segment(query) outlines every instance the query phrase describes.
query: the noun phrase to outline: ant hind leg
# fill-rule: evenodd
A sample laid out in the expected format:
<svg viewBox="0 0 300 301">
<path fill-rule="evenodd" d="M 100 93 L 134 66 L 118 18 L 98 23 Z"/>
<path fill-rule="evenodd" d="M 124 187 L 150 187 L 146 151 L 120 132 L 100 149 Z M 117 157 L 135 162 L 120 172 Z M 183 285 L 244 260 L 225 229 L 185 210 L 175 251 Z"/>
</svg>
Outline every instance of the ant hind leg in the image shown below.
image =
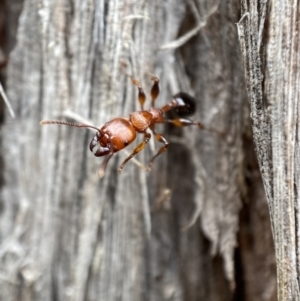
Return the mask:
<svg viewBox="0 0 300 301">
<path fill-rule="evenodd" d="M 177 118 L 175 119 L 164 119 L 164 122 L 170 123 L 178 127 L 181 127 L 193 125 L 197 125 L 199 128 L 200 129 L 206 129 L 204 125 L 203 124 L 199 122 L 195 122 L 191 120 L 184 118 Z"/>
<path fill-rule="evenodd" d="M 224 135 L 224 132 L 217 130 L 217 129 L 204 126 L 202 123 L 193 121 L 189 119 L 183 118 L 178 118 L 174 119 L 164 119 L 164 122 L 170 123 L 178 127 L 181 127 L 194 125 L 198 126 L 199 129 L 204 130 L 205 130 L 216 133 L 222 136 Z"/>
</svg>

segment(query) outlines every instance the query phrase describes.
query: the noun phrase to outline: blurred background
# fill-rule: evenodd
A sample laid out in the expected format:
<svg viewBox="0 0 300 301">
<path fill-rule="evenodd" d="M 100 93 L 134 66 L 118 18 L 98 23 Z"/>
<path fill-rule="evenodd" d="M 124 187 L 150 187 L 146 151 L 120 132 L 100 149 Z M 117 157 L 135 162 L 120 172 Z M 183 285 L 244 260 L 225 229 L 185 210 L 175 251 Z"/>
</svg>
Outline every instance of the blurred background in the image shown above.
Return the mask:
<svg viewBox="0 0 300 301">
<path fill-rule="evenodd" d="M 0 106 L 1 135 L 0 170 L 1 195 L 0 204 L 0 300 L 54 300 L 154 300 L 214 300 L 276 300 L 276 273 L 274 251 L 267 203 L 253 146 L 242 59 L 236 24 L 241 18 L 240 1 L 177 0 L 155 1 L 143 0 L 0 0 L 0 81 L 17 117 L 12 118 L 1 99 Z M 137 90 L 123 70 L 125 64 L 127 73 L 138 79 L 147 94 L 146 108 L 150 107 L 151 74 L 159 76 L 161 92 L 155 105 L 162 107 L 179 91 L 188 92 L 197 99 L 196 113 L 190 118 L 225 133 L 224 136 L 193 127 L 177 128 L 171 125 L 160 125 L 155 129 L 171 143 L 168 150 L 154 161 L 151 172 L 144 171 L 138 164 L 145 165 L 161 145 L 155 139 L 118 174 L 118 167 L 144 136 L 139 134 L 137 141 L 112 158 L 102 179 L 96 175 L 103 159 L 94 157 L 88 146 L 95 133 L 85 129 L 51 125 L 40 127 L 41 119 L 55 119 L 77 122 L 87 120 L 98 127 L 115 117 L 127 116 L 140 108 L 137 99 Z"/>
</svg>

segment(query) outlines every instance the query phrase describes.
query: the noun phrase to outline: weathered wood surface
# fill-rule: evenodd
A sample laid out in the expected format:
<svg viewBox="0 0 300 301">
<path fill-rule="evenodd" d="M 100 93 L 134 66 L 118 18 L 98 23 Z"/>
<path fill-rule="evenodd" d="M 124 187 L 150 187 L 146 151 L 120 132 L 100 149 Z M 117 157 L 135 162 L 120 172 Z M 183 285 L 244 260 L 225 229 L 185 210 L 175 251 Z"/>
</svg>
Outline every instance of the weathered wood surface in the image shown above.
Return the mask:
<svg viewBox="0 0 300 301">
<path fill-rule="evenodd" d="M 299 55 L 299 17 L 300 13 L 299 2 L 295 1 L 242 1 L 242 17 L 239 23 L 239 34 L 244 60 L 247 88 L 250 101 L 254 140 L 261 172 L 269 206 L 272 227 L 275 245 L 278 283 L 278 300 L 300 300 L 299 283 L 300 272 L 299 267 L 299 185 L 299 85 L 300 64 Z"/>
<path fill-rule="evenodd" d="M 7 118 L 2 130 L 2 151 L 5 164 L 0 233 L 0 300 L 7 300 L 201 300 L 276 300 L 276 284 L 273 248 L 266 202 L 253 151 L 243 68 L 235 23 L 240 20 L 240 8 L 237 1 L 134 1 L 130 0 L 92 1 L 52 1 L 26 0 L 19 21 L 16 45 L 10 56 L 7 80 L 7 91 L 17 115 L 16 121 Z M 98 180 L 97 171 L 101 161 L 89 152 L 88 143 L 94 134 L 86 130 L 55 126 L 39 127 L 39 120 L 47 118 L 64 118 L 71 111 L 100 125 L 116 116 L 125 116 L 137 109 L 136 90 L 121 70 L 122 61 L 127 63 L 127 71 L 139 79 L 148 92 L 151 83 L 149 73 L 156 73 L 161 78 L 161 94 L 157 104 L 162 105 L 176 92 L 183 90 L 194 94 L 198 100 L 198 112 L 193 118 L 227 133 L 224 138 L 195 128 L 178 129 L 160 126 L 158 130 L 164 133 L 171 143 L 169 150 L 156 161 L 151 172 L 147 173 L 131 162 L 126 165 L 121 175 L 117 175 L 117 167 L 127 154 L 121 152 L 111 160 L 104 178 Z M 145 164 L 152 153 L 151 146 L 136 158 Z M 191 39 L 169 43 L 186 34 L 190 33 Z M 180 230 L 190 223 L 191 217 L 194 224 L 184 232 Z"/>
</svg>

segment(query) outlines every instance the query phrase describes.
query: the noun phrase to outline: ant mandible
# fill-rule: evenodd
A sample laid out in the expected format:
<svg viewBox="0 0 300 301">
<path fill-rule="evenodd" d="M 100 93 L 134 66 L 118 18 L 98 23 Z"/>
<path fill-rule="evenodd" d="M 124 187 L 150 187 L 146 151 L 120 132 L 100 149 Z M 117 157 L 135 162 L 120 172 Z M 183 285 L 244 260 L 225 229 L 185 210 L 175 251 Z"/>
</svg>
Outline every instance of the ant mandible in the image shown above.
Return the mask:
<svg viewBox="0 0 300 301">
<path fill-rule="evenodd" d="M 154 159 L 167 150 L 169 143 L 163 135 L 155 132 L 155 125 L 162 123 L 170 123 L 178 127 L 195 125 L 202 129 L 219 132 L 213 129 L 209 129 L 199 122 L 195 122 L 185 118 L 169 119 L 165 119 L 163 115 L 172 109 L 176 108 L 184 111 L 188 110 L 189 104 L 195 101 L 193 97 L 186 93 L 180 92 L 173 96 L 172 100 L 167 104 L 160 108 L 154 108 L 155 102 L 159 94 L 159 80 L 156 76 L 152 76 L 153 84 L 151 91 L 151 108 L 148 110 L 144 110 L 144 106 L 146 99 L 146 95 L 138 80 L 131 77 L 132 82 L 138 89 L 138 99 L 141 107 L 141 111 L 137 111 L 130 114 L 128 118 L 117 117 L 106 123 L 100 128 L 86 124 L 79 124 L 55 120 L 44 120 L 40 122 L 41 125 L 52 124 L 64 125 L 82 128 L 91 128 L 97 131 L 90 144 L 90 150 L 93 151 L 98 144 L 98 147 L 93 154 L 97 157 L 107 156 L 102 163 L 99 172 L 99 177 L 103 177 L 108 162 L 114 154 L 131 144 L 136 138 L 137 133 L 144 134 L 144 141 L 137 146 L 130 155 L 123 162 L 118 169 L 119 173 L 123 170 L 125 164 L 137 154 L 144 149 L 152 135 L 146 130 L 150 129 L 155 136 L 156 140 L 164 144 L 151 159 L 148 165 L 148 170 L 150 170 Z"/>
</svg>

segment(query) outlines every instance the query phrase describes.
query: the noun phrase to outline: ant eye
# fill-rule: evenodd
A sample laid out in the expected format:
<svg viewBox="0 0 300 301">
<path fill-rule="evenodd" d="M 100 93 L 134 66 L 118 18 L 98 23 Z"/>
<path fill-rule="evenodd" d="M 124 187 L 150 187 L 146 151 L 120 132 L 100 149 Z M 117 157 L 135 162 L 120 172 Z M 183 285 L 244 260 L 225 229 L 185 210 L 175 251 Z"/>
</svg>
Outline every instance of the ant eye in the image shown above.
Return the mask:
<svg viewBox="0 0 300 301">
<path fill-rule="evenodd" d="M 179 105 L 175 110 L 180 118 L 181 117 L 187 116 L 193 114 L 196 110 L 196 99 L 190 95 L 184 92 L 179 92 L 173 96 L 173 100 L 174 98 L 178 103 Z"/>
</svg>

